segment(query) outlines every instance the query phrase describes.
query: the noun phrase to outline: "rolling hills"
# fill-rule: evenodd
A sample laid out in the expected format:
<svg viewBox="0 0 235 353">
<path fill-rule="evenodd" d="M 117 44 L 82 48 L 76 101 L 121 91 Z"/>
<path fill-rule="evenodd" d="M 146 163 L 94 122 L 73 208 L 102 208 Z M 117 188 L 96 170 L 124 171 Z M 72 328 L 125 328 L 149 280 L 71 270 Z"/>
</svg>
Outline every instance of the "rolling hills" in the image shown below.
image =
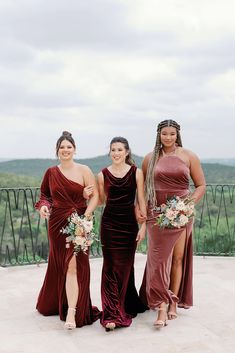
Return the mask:
<svg viewBox="0 0 235 353">
<path fill-rule="evenodd" d="M 58 161 L 54 159 L 21 159 L 17 160 L 4 161 L 0 162 L 0 187 L 8 187 L 31 186 L 38 186 L 46 169 L 53 165 L 57 165 Z M 213 183 L 214 184 L 235 184 L 235 166 L 224 165 L 217 163 L 203 163 L 202 165 L 206 178 L 207 184 Z M 110 160 L 108 156 L 98 156 L 98 157 L 86 159 L 79 159 L 77 162 L 88 165 L 96 175 L 102 168 L 110 164 Z M 133 155 L 137 165 L 140 166 L 143 158 L 135 155 Z"/>
</svg>

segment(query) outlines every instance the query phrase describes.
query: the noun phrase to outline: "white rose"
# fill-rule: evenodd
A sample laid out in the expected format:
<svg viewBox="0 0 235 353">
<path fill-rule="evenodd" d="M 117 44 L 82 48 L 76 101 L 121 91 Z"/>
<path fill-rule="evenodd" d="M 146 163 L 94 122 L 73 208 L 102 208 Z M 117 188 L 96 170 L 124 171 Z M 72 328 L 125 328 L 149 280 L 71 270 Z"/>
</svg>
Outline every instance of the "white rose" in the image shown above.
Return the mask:
<svg viewBox="0 0 235 353">
<path fill-rule="evenodd" d="M 76 236 L 75 240 L 74 241 L 75 244 L 82 246 L 84 242 L 84 238 L 79 236 Z"/>
<path fill-rule="evenodd" d="M 188 223 L 188 217 L 182 214 L 181 213 L 179 220 L 180 225 L 183 226 Z"/>
<path fill-rule="evenodd" d="M 93 223 L 94 222 L 90 221 L 85 220 L 83 224 L 84 227 L 86 232 L 87 233 L 91 232 L 91 231 L 93 227 Z"/>
<path fill-rule="evenodd" d="M 186 210 L 185 209 L 185 205 L 183 201 L 179 201 L 176 206 L 176 209 L 180 211 Z"/>
</svg>

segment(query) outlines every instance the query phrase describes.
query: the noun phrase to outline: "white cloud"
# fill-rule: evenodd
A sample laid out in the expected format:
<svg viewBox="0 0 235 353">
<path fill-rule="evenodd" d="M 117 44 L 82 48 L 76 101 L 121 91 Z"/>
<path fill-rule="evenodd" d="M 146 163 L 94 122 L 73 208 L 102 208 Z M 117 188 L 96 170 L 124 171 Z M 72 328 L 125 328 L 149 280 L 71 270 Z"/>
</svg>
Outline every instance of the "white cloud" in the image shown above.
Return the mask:
<svg viewBox="0 0 235 353">
<path fill-rule="evenodd" d="M 0 157 L 43 157 L 54 156 L 54 145 L 63 130 L 70 130 L 79 144 L 79 156 L 83 157 L 106 153 L 112 136 L 122 135 L 128 138 L 134 152 L 142 156 L 153 148 L 156 126 L 162 119 L 171 118 L 181 123 L 185 146 L 193 150 L 202 157 L 235 157 L 229 141 L 233 141 L 235 100 L 235 47 L 234 43 L 235 23 L 233 19 L 235 7 L 234 1 L 200 0 L 177 1 L 173 0 L 91 0 L 82 1 L 72 0 L 67 1 L 57 0 L 10 0 L 6 1 L 0 0 L 1 19 L 0 24 L 0 118 L 1 128 L 5 131 L 2 142 L 4 146 L 0 153 Z M 226 137 L 223 137 L 221 126 L 226 128 Z"/>
</svg>

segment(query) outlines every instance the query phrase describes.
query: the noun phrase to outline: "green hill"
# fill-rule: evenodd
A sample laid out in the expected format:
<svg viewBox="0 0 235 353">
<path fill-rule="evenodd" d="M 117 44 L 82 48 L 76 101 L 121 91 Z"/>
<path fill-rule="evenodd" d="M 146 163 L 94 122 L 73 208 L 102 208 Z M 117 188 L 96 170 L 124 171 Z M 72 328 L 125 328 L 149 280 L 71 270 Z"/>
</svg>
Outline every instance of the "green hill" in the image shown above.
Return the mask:
<svg viewBox="0 0 235 353">
<path fill-rule="evenodd" d="M 0 187 L 3 188 L 25 187 L 32 187 L 39 186 L 41 182 L 40 178 L 33 177 L 31 176 L 19 175 L 11 173 L 0 173 Z"/>
<path fill-rule="evenodd" d="M 11 173 L 19 175 L 24 175 L 33 176 L 39 178 L 41 178 L 46 170 L 50 167 L 58 164 L 58 160 L 54 159 L 19 159 L 15 160 L 8 161 L 0 162 L 0 173 Z M 105 155 L 104 156 L 100 156 L 92 158 L 74 160 L 79 163 L 84 164 L 89 166 L 96 175 L 101 169 L 110 164 L 110 158 Z M 133 157 L 137 165 L 140 166 L 143 158 L 135 155 Z"/>
<path fill-rule="evenodd" d="M 209 163 L 207 164 L 203 163 L 202 165 L 204 172 L 207 184 L 235 184 L 235 166 L 230 166 L 222 165 L 217 163 L 215 164 Z"/>
<path fill-rule="evenodd" d="M 15 160 L 0 162 L 0 187 L 33 186 L 39 185 L 45 170 L 51 166 L 55 165 L 59 162 L 54 159 L 22 159 L 20 160 Z M 207 184 L 213 183 L 216 184 L 230 184 L 235 183 L 235 166 L 227 166 L 216 163 L 215 164 L 209 163 L 203 163 L 202 165 L 206 178 Z M 98 156 L 98 157 L 86 159 L 82 159 L 76 160 L 80 163 L 88 165 L 96 175 L 104 167 L 110 164 L 110 158 L 107 156 Z M 143 158 L 138 156 L 133 156 L 138 166 L 140 166 Z"/>
<path fill-rule="evenodd" d="M 230 166 L 235 166 L 235 158 L 227 158 L 229 159 L 223 158 L 205 158 L 207 159 L 202 159 L 202 163 L 219 164 Z"/>
</svg>

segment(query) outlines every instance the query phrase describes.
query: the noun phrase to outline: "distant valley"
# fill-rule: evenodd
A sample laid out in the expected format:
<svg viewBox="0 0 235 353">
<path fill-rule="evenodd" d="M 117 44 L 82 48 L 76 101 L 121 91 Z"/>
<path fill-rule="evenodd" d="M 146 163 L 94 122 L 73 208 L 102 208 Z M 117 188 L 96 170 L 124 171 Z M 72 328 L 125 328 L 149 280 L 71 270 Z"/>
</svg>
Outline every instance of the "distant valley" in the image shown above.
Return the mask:
<svg viewBox="0 0 235 353">
<path fill-rule="evenodd" d="M 58 163 L 56 159 L 19 159 L 15 160 L 10 160 L 0 161 L 0 187 L 36 186 L 40 185 L 42 177 L 47 168 Z M 208 159 L 201 162 L 206 178 L 207 184 L 213 183 L 214 184 L 235 184 L 235 159 Z M 106 155 L 92 158 L 76 160 L 80 163 L 88 165 L 92 170 L 96 174 L 103 168 L 109 165 L 110 161 L 109 157 Z M 134 159 L 140 168 L 142 161 L 142 157 L 134 155 Z"/>
</svg>

